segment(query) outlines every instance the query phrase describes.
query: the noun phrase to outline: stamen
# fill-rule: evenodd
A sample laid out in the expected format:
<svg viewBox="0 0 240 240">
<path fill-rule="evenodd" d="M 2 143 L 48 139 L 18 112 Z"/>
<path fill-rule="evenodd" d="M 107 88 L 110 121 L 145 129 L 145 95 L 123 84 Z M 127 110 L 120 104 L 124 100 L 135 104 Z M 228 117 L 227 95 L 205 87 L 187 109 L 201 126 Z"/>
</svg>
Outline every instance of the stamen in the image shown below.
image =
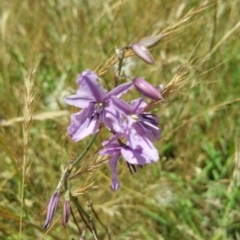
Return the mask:
<svg viewBox="0 0 240 240">
<path fill-rule="evenodd" d="M 135 165 L 131 164 L 129 162 L 127 162 L 127 165 L 132 176 L 133 175 L 132 169 L 134 170 L 135 173 L 136 173 L 136 168 Z M 132 168 L 132 169 L 131 168 Z"/>
</svg>

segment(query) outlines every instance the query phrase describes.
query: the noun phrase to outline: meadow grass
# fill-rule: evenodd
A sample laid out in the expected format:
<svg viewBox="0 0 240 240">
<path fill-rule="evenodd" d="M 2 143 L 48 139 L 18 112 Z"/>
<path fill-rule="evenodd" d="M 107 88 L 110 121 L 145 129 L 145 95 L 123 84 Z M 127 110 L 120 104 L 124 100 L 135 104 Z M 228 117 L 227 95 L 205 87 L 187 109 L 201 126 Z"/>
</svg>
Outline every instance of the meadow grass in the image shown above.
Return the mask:
<svg viewBox="0 0 240 240">
<path fill-rule="evenodd" d="M 75 143 L 67 136 L 70 115 L 77 110 L 64 104 L 63 97 L 75 92 L 77 75 L 85 69 L 95 69 L 102 78 L 105 86 L 110 89 L 114 85 L 113 76 L 113 64 L 117 63 L 114 53 L 115 46 L 122 47 L 143 37 L 161 33 L 164 37 L 161 42 L 150 50 L 157 64 L 149 66 L 133 56 L 127 59 L 135 64 L 132 70 L 132 75 L 145 77 L 154 85 L 163 84 L 164 101 L 152 103 L 154 113 L 158 115 L 163 129 L 161 140 L 155 144 L 161 157 L 157 163 L 138 168 L 136 173 L 131 175 L 123 159 L 118 165 L 121 187 L 116 193 L 110 189 L 111 173 L 106 158 L 97 157 L 97 151 L 101 146 L 101 142 L 109 136 L 102 130 L 91 149 L 80 163 L 71 182 L 72 193 L 92 217 L 99 239 L 113 239 L 206 240 L 240 240 L 240 140 L 239 135 L 240 67 L 240 21 L 239 16 L 240 4 L 238 0 L 216 1 L 172 1 L 156 0 L 152 1 L 122 0 L 92 1 L 55 0 L 37 1 L 3 0 L 0 4 L 0 166 L 0 239 L 79 239 L 86 226 L 73 206 L 73 211 L 75 218 L 71 217 L 66 229 L 62 227 L 61 220 L 63 200 L 60 201 L 54 220 L 48 230 L 44 230 L 47 204 L 67 163 L 82 152 L 92 137 Z M 94 239 L 92 234 L 87 230 L 85 239 Z M 88 205 L 90 200 L 93 204 L 94 210 Z M 128 56 L 134 55 L 129 51 Z"/>
</svg>

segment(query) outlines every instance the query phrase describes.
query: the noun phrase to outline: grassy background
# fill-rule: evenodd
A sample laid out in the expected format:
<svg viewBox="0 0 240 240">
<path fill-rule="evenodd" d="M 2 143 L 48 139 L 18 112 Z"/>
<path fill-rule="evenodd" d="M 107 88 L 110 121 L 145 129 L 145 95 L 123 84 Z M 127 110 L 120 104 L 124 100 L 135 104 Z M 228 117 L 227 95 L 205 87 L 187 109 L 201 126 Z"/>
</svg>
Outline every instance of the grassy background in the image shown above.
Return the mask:
<svg viewBox="0 0 240 240">
<path fill-rule="evenodd" d="M 135 65 L 133 75 L 145 77 L 154 84 L 167 84 L 173 77 L 181 65 L 187 62 L 189 71 L 183 87 L 169 97 L 154 111 L 161 118 L 162 138 L 156 145 L 162 158 L 156 164 L 145 166 L 131 176 L 125 163 L 121 161 L 118 165 L 122 187 L 118 192 L 112 192 L 110 188 L 111 173 L 107 163 L 95 165 L 98 160 L 93 154 L 107 136 L 103 131 L 80 167 L 82 174 L 71 183 L 72 189 L 84 208 L 93 216 L 86 203 L 91 200 L 100 219 L 110 230 L 111 239 L 151 239 L 168 240 L 183 239 L 240 240 L 240 234 L 240 181 L 239 98 L 240 88 L 239 82 L 240 72 L 240 25 L 239 18 L 240 4 L 238 0 L 217 1 L 205 8 L 197 8 L 202 1 L 129 0 L 125 1 L 112 0 L 96 1 L 66 0 L 26 1 L 18 0 L 8 1 L 2 0 L 0 4 L 0 167 L 0 239 L 79 239 L 80 235 L 72 217 L 66 230 L 61 226 L 62 200 L 60 203 L 56 215 L 49 231 L 45 233 L 43 229 L 47 204 L 59 180 L 63 168 L 74 155 L 79 155 L 86 145 L 90 138 L 74 144 L 67 136 L 66 129 L 69 123 L 70 114 L 76 111 L 63 103 L 63 97 L 74 92 L 76 87 L 75 77 L 86 68 L 99 69 L 114 53 L 115 46 L 121 47 L 142 37 L 162 32 L 170 34 L 151 51 L 156 61 L 155 66 L 149 66 L 133 57 Z M 110 88 L 113 84 L 113 72 L 110 67 L 103 77 L 105 86 Z M 108 239 L 105 229 L 96 222 L 99 239 Z M 192 8 L 195 12 L 185 22 L 181 20 Z M 84 224 L 75 212 L 79 226 L 84 230 Z M 93 239 L 92 235 L 87 231 L 86 239 Z M 93 166 L 94 171 L 87 171 Z M 24 204 L 22 193 L 24 187 Z"/>
</svg>

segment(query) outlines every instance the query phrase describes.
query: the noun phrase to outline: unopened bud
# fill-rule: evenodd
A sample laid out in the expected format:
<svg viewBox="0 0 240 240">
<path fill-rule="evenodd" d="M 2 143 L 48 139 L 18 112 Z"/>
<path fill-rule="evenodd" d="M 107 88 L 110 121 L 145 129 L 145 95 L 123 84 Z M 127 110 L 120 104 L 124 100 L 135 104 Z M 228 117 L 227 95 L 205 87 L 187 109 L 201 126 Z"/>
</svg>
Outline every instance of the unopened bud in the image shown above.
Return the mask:
<svg viewBox="0 0 240 240">
<path fill-rule="evenodd" d="M 153 57 L 147 48 L 141 44 L 137 42 L 137 43 L 132 44 L 131 48 L 134 53 L 140 58 L 144 61 L 149 64 L 154 64 L 154 59 Z"/>
<path fill-rule="evenodd" d="M 133 84 L 138 91 L 146 97 L 147 97 L 154 100 L 159 100 L 164 98 L 162 96 L 158 89 L 145 80 L 141 78 L 136 78 L 133 80 Z"/>
<path fill-rule="evenodd" d="M 69 200 L 65 200 L 63 208 L 62 224 L 66 229 L 66 225 L 69 219 L 70 215 L 70 202 Z"/>
<path fill-rule="evenodd" d="M 60 198 L 60 196 L 59 192 L 55 192 L 52 196 L 50 200 L 48 205 L 47 216 L 46 221 L 44 227 L 46 229 L 48 229 L 51 223 L 57 208 L 58 203 Z"/>
</svg>

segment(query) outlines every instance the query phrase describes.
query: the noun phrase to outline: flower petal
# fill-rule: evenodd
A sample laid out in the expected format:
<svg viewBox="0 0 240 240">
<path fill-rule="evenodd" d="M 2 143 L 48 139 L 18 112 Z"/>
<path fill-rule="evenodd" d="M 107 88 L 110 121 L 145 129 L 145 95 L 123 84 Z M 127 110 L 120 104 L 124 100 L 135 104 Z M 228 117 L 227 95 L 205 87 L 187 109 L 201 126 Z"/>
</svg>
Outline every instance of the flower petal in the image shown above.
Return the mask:
<svg viewBox="0 0 240 240">
<path fill-rule="evenodd" d="M 84 108 L 88 106 L 91 102 L 95 101 L 95 99 L 90 96 L 85 96 L 85 93 L 83 96 L 82 93 L 80 94 L 76 94 L 69 96 L 64 99 L 67 104 L 81 108 Z"/>
<path fill-rule="evenodd" d="M 131 110 L 127 104 L 126 102 L 126 106 L 124 101 L 114 97 L 112 97 L 108 102 L 108 106 L 105 108 L 104 113 L 105 121 L 107 121 L 109 128 L 115 132 L 123 132 L 122 128 L 123 128 L 125 124 L 124 123 L 125 120 L 124 115 L 126 115 L 125 113 L 130 111 Z M 116 103 L 117 105 L 114 104 Z"/>
<path fill-rule="evenodd" d="M 159 158 L 157 151 L 155 148 L 150 150 L 149 147 L 147 150 L 142 147 L 139 146 L 139 147 L 135 149 L 127 148 L 121 148 L 121 153 L 124 158 L 128 163 L 132 164 L 136 164 L 141 165 L 148 164 L 154 161 L 157 161 Z"/>
<path fill-rule="evenodd" d="M 109 155 L 111 156 L 115 154 L 120 152 L 120 147 L 118 143 L 112 143 L 108 141 L 105 141 L 101 144 L 104 144 L 102 145 L 106 147 L 98 152 L 100 153 L 98 154 L 103 155 Z"/>
<path fill-rule="evenodd" d="M 139 154 L 145 158 L 146 163 L 149 163 L 153 161 L 157 161 L 159 159 L 159 155 L 157 150 L 154 146 L 152 142 L 146 136 L 137 134 L 136 130 L 133 128 L 131 128 L 131 130 L 127 136 L 127 146 L 129 146 L 129 148 L 138 151 L 134 154 Z"/>
<path fill-rule="evenodd" d="M 148 103 L 144 102 L 144 98 L 137 98 L 139 99 L 132 100 L 130 103 L 130 105 L 132 109 L 132 113 L 138 114 L 136 113 L 142 113 L 147 105 L 147 104 Z"/>
<path fill-rule="evenodd" d="M 111 168 L 112 172 L 112 189 L 116 191 L 117 190 L 120 188 L 120 182 L 118 178 L 117 165 L 118 160 L 120 156 L 120 152 L 115 154 L 114 154 L 112 158 L 110 159 L 109 164 Z"/>
<path fill-rule="evenodd" d="M 90 102 L 102 102 L 107 92 L 103 87 L 98 81 L 98 77 L 94 72 L 90 70 L 87 70 L 78 76 L 78 78 L 77 82 L 80 88 L 77 90 L 76 94 L 69 96 L 64 99 L 67 104 L 82 108 L 84 108 L 88 106 Z"/>
<path fill-rule="evenodd" d="M 103 87 L 98 81 L 98 77 L 96 73 L 90 70 L 85 70 L 83 73 L 78 76 L 77 84 L 78 83 L 80 87 L 80 90 L 78 90 L 77 94 L 84 93 L 85 96 L 89 96 L 94 98 L 96 101 L 97 102 L 101 102 L 106 94 L 107 92 Z"/>
<path fill-rule="evenodd" d="M 93 105 L 91 104 L 86 108 L 82 110 L 82 111 L 72 115 L 71 118 L 71 123 L 69 127 L 68 128 L 68 132 L 73 141 L 79 141 L 91 134 L 96 133 L 99 129 L 99 120 L 98 116 L 92 116 L 93 110 Z"/>
<path fill-rule="evenodd" d="M 127 115 L 131 114 L 132 112 L 132 110 L 130 106 L 125 101 L 114 96 L 112 96 L 109 102 L 109 108 L 114 109 L 114 110 L 119 111 Z"/>
<path fill-rule="evenodd" d="M 132 82 L 128 82 L 123 84 L 122 84 L 114 88 L 114 89 L 107 93 L 104 99 L 106 100 L 110 98 L 112 96 L 120 97 L 123 94 L 127 93 L 127 91 L 131 89 L 133 85 L 133 83 Z"/>
<path fill-rule="evenodd" d="M 121 153 L 123 157 L 128 163 L 133 164 L 143 165 L 147 162 L 145 158 L 141 156 L 141 152 L 140 149 L 136 150 L 134 150 L 130 148 L 122 148 L 121 151 Z"/>
</svg>

